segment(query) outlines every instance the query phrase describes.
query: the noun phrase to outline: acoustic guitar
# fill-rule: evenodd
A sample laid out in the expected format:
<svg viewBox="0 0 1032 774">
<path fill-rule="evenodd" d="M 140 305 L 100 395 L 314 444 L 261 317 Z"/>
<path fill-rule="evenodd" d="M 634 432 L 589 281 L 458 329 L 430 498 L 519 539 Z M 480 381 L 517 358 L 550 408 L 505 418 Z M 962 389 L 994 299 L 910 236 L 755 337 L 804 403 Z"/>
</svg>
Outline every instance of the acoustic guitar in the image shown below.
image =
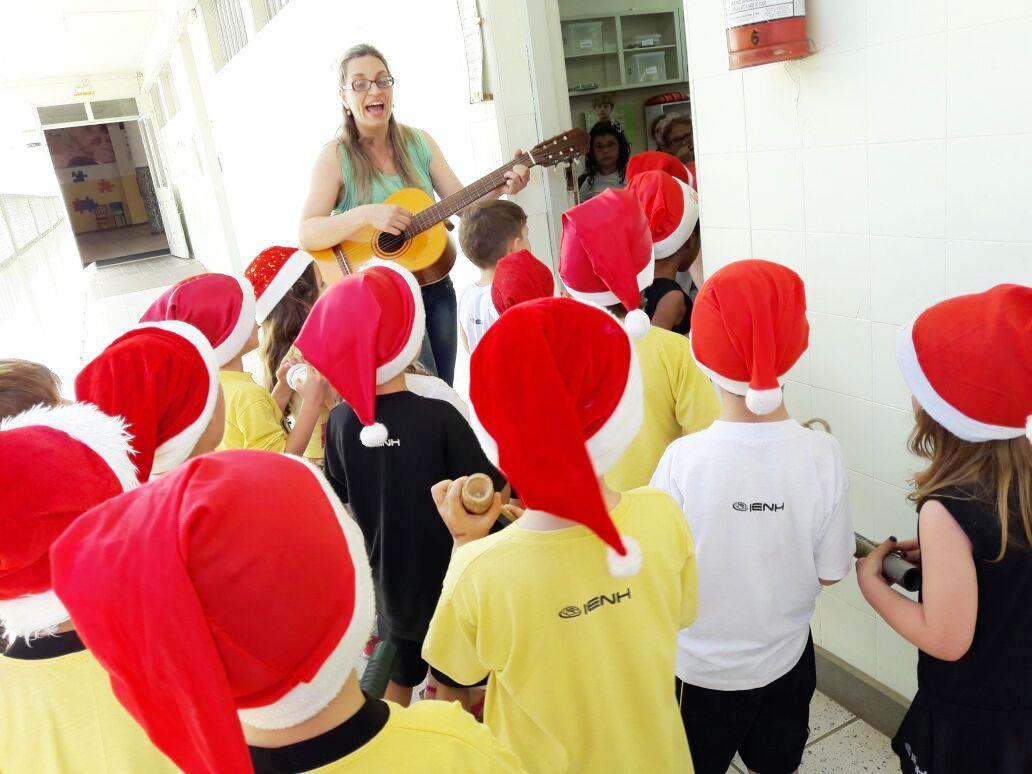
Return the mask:
<svg viewBox="0 0 1032 774">
<path fill-rule="evenodd" d="M 454 265 L 456 254 L 454 245 L 447 235 L 443 221 L 505 183 L 504 174 L 515 166 L 553 166 L 586 153 L 589 146 L 589 136 L 583 129 L 572 129 L 534 146 L 531 150 L 501 166 L 468 186 L 436 203 L 421 189 L 403 188 L 390 195 L 384 203 L 400 206 L 413 213 L 409 228 L 399 236 L 369 227 L 364 228 L 353 237 L 329 249 L 311 251 L 323 281 L 330 284 L 360 269 L 363 264 L 374 258 L 395 261 L 412 271 L 421 285 L 429 285 L 444 278 Z"/>
</svg>

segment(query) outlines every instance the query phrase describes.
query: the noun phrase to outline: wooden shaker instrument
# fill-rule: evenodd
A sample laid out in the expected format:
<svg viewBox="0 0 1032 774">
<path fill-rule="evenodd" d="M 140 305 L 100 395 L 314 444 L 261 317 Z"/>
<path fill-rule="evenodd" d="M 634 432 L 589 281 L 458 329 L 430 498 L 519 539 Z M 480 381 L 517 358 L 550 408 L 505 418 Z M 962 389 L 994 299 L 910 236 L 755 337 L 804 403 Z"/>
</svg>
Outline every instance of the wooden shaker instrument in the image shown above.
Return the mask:
<svg viewBox="0 0 1032 774">
<path fill-rule="evenodd" d="M 466 510 L 471 513 L 480 514 L 486 513 L 490 508 L 494 500 L 495 490 L 493 482 L 490 477 L 482 473 L 476 473 L 468 477 L 461 490 L 461 499 Z"/>
</svg>

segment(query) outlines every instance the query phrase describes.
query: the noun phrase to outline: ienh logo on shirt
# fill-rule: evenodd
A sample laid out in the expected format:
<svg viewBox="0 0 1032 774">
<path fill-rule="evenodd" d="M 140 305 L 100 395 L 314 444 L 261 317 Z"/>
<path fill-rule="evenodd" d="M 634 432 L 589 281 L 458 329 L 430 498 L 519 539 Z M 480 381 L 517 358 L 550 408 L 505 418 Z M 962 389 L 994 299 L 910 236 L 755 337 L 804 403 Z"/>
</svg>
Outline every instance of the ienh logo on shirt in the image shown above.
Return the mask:
<svg viewBox="0 0 1032 774">
<path fill-rule="evenodd" d="M 559 618 L 567 619 L 579 617 L 582 613 L 586 615 L 595 610 L 607 605 L 615 605 L 631 598 L 631 591 L 628 587 L 624 593 L 615 592 L 611 595 L 602 594 L 591 598 L 581 606 L 566 606 L 561 609 L 558 614 Z"/>
<path fill-rule="evenodd" d="M 785 510 L 785 503 L 778 504 L 774 503 L 757 502 L 749 503 L 739 501 L 732 504 L 733 510 L 740 512 L 776 512 Z"/>
</svg>

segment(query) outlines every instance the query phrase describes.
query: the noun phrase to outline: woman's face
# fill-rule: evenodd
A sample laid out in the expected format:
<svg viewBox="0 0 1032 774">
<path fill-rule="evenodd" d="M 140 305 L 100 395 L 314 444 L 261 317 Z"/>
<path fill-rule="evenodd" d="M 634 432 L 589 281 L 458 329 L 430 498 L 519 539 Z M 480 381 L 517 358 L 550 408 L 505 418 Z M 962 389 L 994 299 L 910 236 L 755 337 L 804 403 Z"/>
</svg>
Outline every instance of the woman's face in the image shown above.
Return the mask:
<svg viewBox="0 0 1032 774">
<path fill-rule="evenodd" d="M 602 134 L 593 139 L 592 146 L 592 153 L 598 163 L 600 170 L 603 174 L 608 174 L 616 171 L 618 165 L 619 155 L 619 143 L 615 136 L 607 134 Z"/>
<path fill-rule="evenodd" d="M 694 152 L 693 129 L 692 125 L 686 122 L 679 122 L 667 132 L 667 152 L 677 156 L 682 163 L 692 163 L 695 158 Z"/>
<path fill-rule="evenodd" d="M 354 118 L 360 129 L 375 130 L 386 126 L 391 116 L 393 87 L 380 88 L 375 81 L 387 77 L 389 73 L 384 63 L 376 56 L 362 56 L 348 62 L 343 82 L 352 88 L 341 88 L 340 93 L 346 107 Z M 354 84 L 364 85 L 364 82 L 370 82 L 368 90 L 353 89 Z"/>
</svg>

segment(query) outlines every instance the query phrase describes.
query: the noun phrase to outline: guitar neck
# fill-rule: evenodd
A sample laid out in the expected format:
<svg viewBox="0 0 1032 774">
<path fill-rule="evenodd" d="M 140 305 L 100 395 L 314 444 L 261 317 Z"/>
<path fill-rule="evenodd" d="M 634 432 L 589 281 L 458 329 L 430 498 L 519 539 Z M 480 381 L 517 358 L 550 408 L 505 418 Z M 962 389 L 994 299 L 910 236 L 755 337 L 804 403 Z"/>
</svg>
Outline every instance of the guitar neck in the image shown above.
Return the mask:
<svg viewBox="0 0 1032 774">
<path fill-rule="evenodd" d="M 414 215 L 406 232 L 406 236 L 413 236 L 426 230 L 439 223 L 480 199 L 506 182 L 504 174 L 521 164 L 529 168 L 536 164 L 530 153 L 524 153 L 462 189 Z"/>
</svg>

